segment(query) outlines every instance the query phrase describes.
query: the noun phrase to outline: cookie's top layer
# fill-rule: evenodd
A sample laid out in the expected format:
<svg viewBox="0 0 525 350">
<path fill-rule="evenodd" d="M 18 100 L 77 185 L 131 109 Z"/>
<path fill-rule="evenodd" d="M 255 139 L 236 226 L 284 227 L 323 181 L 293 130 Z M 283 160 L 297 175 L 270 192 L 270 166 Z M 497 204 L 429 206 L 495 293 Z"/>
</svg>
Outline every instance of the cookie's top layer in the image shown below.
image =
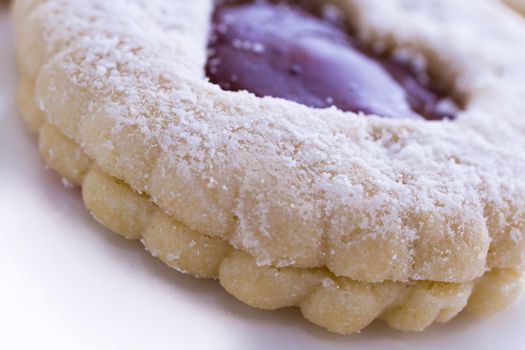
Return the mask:
<svg viewBox="0 0 525 350">
<path fill-rule="evenodd" d="M 113 0 L 18 0 L 15 5 L 22 73 L 36 80 L 38 103 L 53 124 L 79 144 L 107 172 L 130 184 L 137 191 L 147 193 L 168 214 L 200 233 L 221 237 L 256 257 L 259 264 L 290 265 L 302 267 L 325 266 L 337 274 L 368 281 L 424 279 L 447 281 L 467 281 L 481 275 L 486 268 L 516 266 L 523 262 L 525 246 L 525 127 L 524 110 L 525 48 L 518 44 L 525 39 L 525 21 L 496 0 L 462 1 L 448 0 L 338 0 L 339 8 L 351 18 L 363 40 L 394 51 L 397 56 L 419 61 L 444 79 L 465 100 L 466 110 L 453 122 L 430 122 L 401 119 L 393 120 L 342 112 L 334 108 L 317 110 L 276 98 L 259 98 L 249 93 L 224 91 L 203 79 L 212 0 Z"/>
</svg>

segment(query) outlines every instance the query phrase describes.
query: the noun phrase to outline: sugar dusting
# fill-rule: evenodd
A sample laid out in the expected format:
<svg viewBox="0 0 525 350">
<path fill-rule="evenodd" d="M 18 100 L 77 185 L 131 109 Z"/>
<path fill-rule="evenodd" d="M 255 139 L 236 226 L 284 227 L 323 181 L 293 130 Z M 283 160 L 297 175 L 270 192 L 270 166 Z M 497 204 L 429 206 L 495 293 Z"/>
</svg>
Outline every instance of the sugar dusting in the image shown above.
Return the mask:
<svg viewBox="0 0 525 350">
<path fill-rule="evenodd" d="M 168 188 L 146 191 L 165 209 L 189 226 L 209 234 L 227 234 L 234 245 L 252 252 L 261 264 L 280 263 L 264 240 L 311 231 L 312 245 L 319 250 L 324 241 L 343 242 L 348 232 L 360 231 L 370 238 L 392 235 L 410 246 L 430 229 L 436 227 L 451 236 L 471 235 L 473 228 L 488 230 L 487 206 L 500 208 L 496 228 L 514 227 L 511 239 L 521 239 L 525 206 L 525 129 L 523 88 L 525 49 L 514 44 L 525 37 L 525 27 L 515 19 L 504 16 L 496 4 L 483 1 L 474 12 L 469 5 L 453 1 L 351 1 L 361 9 L 358 19 L 363 38 L 388 44 L 392 35 L 400 46 L 399 55 L 419 66 L 427 65 L 428 54 L 446 70 L 453 66 L 456 74 L 455 88 L 469 96 L 468 107 L 455 122 L 435 123 L 367 117 L 331 109 L 315 110 L 286 101 L 270 98 L 259 99 L 250 94 L 225 92 L 205 81 L 203 75 L 211 0 L 179 0 L 123 1 L 81 0 L 74 2 L 57 0 L 45 2 L 33 15 L 47 18 L 45 35 L 50 52 L 60 47 L 61 53 L 56 57 L 73 84 L 97 96 L 93 110 L 101 110 L 113 121 L 115 138 L 130 125 L 160 150 L 164 163 L 157 162 L 156 174 L 168 174 L 191 186 L 191 191 L 182 193 Z M 170 208 L 163 199 L 167 196 L 206 207 L 200 215 L 189 216 L 180 207 Z M 112 169 L 112 173 L 130 184 L 136 176 L 142 177 L 148 188 L 155 188 L 149 167 L 132 174 Z M 237 43 L 242 49 L 265 50 L 255 43 Z M 392 260 L 408 266 L 413 262 L 394 254 Z M 206 226 L 212 215 L 218 227 Z M 483 46 L 476 42 L 480 30 L 483 35 Z M 282 256 L 280 261 L 295 261 L 295 257 Z M 70 135 L 82 144 L 81 135 Z M 112 167 L 100 158 L 101 167 Z M 111 152 L 113 144 L 101 145 Z M 214 190 L 220 200 L 208 195 Z M 40 101 L 43 109 L 48 109 L 44 101 Z M 446 100 L 443 109 L 451 108 Z"/>
</svg>

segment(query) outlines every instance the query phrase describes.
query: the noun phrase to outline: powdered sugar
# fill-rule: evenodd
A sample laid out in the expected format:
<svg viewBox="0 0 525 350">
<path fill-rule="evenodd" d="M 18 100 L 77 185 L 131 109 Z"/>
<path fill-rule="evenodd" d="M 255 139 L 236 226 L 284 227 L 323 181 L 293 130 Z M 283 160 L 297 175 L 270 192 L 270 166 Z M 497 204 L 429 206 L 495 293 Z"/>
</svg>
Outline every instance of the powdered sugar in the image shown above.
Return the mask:
<svg viewBox="0 0 525 350">
<path fill-rule="evenodd" d="M 43 23 L 49 63 L 44 69 L 52 84 L 38 87 L 42 107 L 62 131 L 77 141 L 107 172 L 129 183 L 136 191 L 148 193 L 165 211 L 195 231 L 228 239 L 234 245 L 253 254 L 263 264 L 292 261 L 302 266 L 327 266 L 335 272 L 358 279 L 422 279 L 434 274 L 436 279 L 471 279 L 484 271 L 489 238 L 510 226 L 522 231 L 525 206 L 525 129 L 523 89 L 525 49 L 514 44 L 525 38 L 525 25 L 505 12 L 497 2 L 483 1 L 474 7 L 458 1 L 340 1 L 343 13 L 358 9 L 355 19 L 363 40 L 375 42 L 390 50 L 395 42 L 399 53 L 416 52 L 417 66 L 439 72 L 467 102 L 467 107 L 455 122 L 430 122 L 386 119 L 341 112 L 334 108 L 317 110 L 279 99 L 257 97 L 245 92 L 225 92 L 203 80 L 211 0 L 182 1 L 154 0 L 150 1 L 54 0 L 45 2 L 32 15 Z M 448 246 L 439 247 L 448 235 L 454 243 L 475 241 L 472 257 L 464 255 L 467 272 L 429 272 L 433 261 L 418 263 L 417 240 L 447 252 Z M 409 253 L 395 251 L 388 255 L 393 263 L 380 277 L 371 277 L 345 254 L 368 238 L 389 244 L 400 243 Z M 52 113 L 53 104 L 66 104 L 81 92 L 92 97 L 89 114 L 84 106 L 73 117 L 78 128 L 66 128 L 66 122 Z M 113 142 L 95 142 L 86 136 L 102 122 L 112 126 L 107 133 Z M 504 213 L 499 225 L 487 227 L 487 206 L 495 207 L 496 214 Z M 63 99 L 47 92 L 56 88 L 53 84 L 66 84 Z M 67 84 L 53 76 L 58 69 L 68 78 Z M 337 246 L 336 254 L 324 254 L 323 250 Z M 475 42 L 482 32 L 483 43 Z"/>
</svg>

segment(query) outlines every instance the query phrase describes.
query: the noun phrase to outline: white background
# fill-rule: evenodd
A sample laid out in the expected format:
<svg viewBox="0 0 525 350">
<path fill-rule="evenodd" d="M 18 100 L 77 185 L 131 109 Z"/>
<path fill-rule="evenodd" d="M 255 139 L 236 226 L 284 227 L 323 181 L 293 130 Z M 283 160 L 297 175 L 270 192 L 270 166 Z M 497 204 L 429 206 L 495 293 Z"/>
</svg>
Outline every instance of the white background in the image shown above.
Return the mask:
<svg viewBox="0 0 525 350">
<path fill-rule="evenodd" d="M 65 189 L 56 175 L 46 169 L 39 158 L 36 143 L 17 118 L 14 103 L 14 91 L 16 78 L 12 48 L 13 40 L 5 9 L 0 11 L 0 349 L 229 349 L 295 349 L 485 349 L 525 349 L 525 302 L 516 308 L 485 319 L 475 319 L 465 314 L 447 325 L 435 325 L 421 334 L 405 334 L 389 329 L 384 323 L 376 323 L 358 335 L 344 337 L 331 334 L 303 320 L 298 310 L 290 309 L 271 312 L 249 308 L 225 293 L 215 281 L 199 280 L 173 271 L 145 252 L 139 243 L 126 241 L 107 231 L 93 220 L 82 206 L 78 190 Z"/>
</svg>

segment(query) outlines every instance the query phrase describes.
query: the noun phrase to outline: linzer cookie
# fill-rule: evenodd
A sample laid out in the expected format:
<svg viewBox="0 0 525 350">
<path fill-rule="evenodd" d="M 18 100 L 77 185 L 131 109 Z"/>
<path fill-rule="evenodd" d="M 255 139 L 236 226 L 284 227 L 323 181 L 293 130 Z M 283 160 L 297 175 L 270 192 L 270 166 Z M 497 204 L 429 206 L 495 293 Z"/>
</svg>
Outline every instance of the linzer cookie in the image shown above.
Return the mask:
<svg viewBox="0 0 525 350">
<path fill-rule="evenodd" d="M 307 319 L 336 333 L 353 333 L 379 318 L 402 331 L 420 331 L 434 322 L 448 322 L 464 309 L 485 315 L 516 303 L 522 293 L 525 252 L 525 98 L 523 84 L 525 77 L 525 23 L 516 1 L 490 0 L 475 2 L 447 0 L 229 1 L 195 0 L 110 1 L 96 0 L 19 0 L 14 3 L 14 20 L 17 30 L 20 79 L 17 104 L 29 128 L 38 134 L 41 153 L 46 163 L 73 184 L 81 185 L 84 202 L 97 220 L 120 235 L 141 241 L 147 250 L 177 270 L 201 277 L 215 278 L 236 298 L 254 307 L 270 309 L 297 305 Z"/>
</svg>

